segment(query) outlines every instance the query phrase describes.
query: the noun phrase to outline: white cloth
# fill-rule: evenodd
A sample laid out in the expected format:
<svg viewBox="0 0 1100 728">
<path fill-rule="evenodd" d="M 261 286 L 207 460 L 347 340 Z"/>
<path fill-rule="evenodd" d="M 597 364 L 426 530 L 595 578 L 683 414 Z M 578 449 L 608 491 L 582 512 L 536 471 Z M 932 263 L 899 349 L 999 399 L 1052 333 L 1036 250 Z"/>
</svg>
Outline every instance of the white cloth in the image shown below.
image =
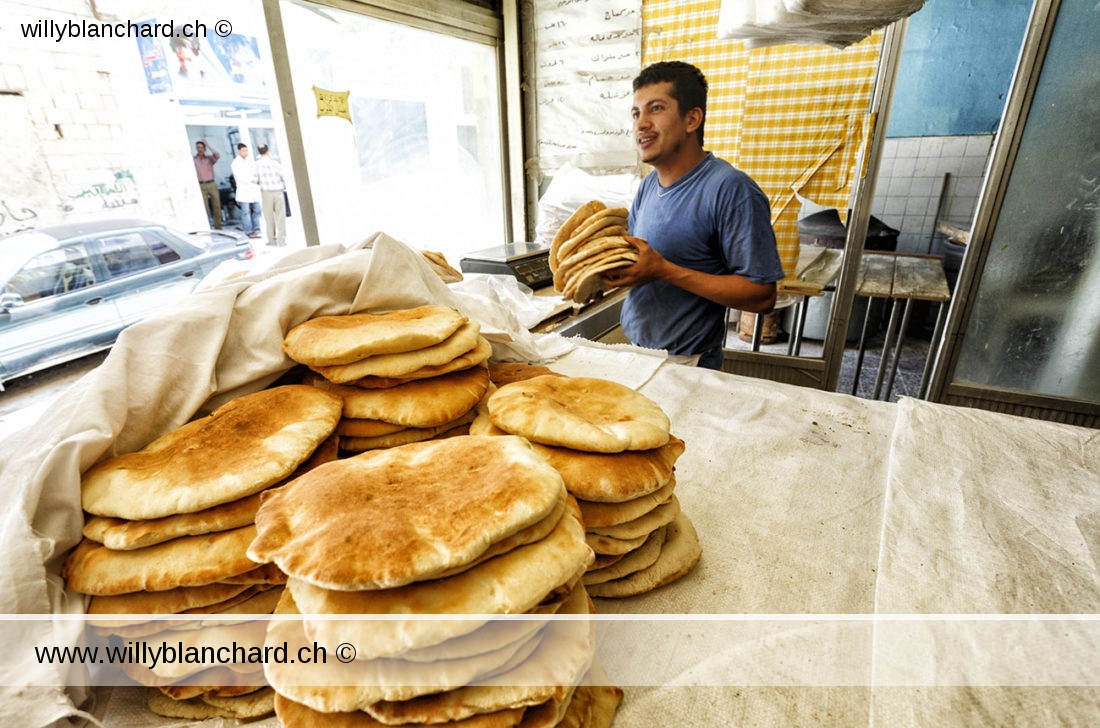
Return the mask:
<svg viewBox="0 0 1100 728">
<path fill-rule="evenodd" d="M 255 174 L 255 163 L 251 156 L 243 158 L 238 154 L 230 165 L 236 185 L 234 196 L 235 200 L 240 203 L 259 203 L 261 199 L 259 184 L 253 181 Z"/>
<path fill-rule="evenodd" d="M 280 345 L 289 327 L 317 315 L 442 303 L 487 316 L 496 357 L 536 361 L 552 351 L 549 367 L 563 373 L 606 378 L 635 388 L 661 405 L 687 449 L 676 465 L 676 497 L 698 533 L 704 556 L 690 575 L 638 598 L 597 600 L 598 613 L 631 618 L 600 623 L 597 646 L 612 681 L 626 690 L 615 728 L 749 724 L 916 725 L 1094 725 L 1100 722 L 1100 621 L 1087 617 L 1100 611 L 1100 437 L 1092 430 L 905 400 L 897 405 L 668 363 L 660 354 L 508 330 L 509 314 L 482 300 L 468 301 L 444 285 L 418 253 L 383 234 L 354 249 L 330 246 L 296 252 L 268 270 L 212 284 L 170 312 L 128 328 L 103 364 L 75 384 L 34 426 L 0 443 L 0 545 L 8 567 L 0 571 L 0 599 L 5 613 L 55 615 L 51 620 L 3 622 L 0 683 L 47 688 L 0 687 L 0 725 L 43 726 L 75 712 L 84 690 L 49 687 L 79 683 L 73 676 L 35 662 L 33 644 L 77 644 L 81 626 L 62 617 L 82 612 L 82 599 L 65 591 L 58 572 L 66 552 L 81 538 L 80 473 L 101 457 L 131 450 L 237 395 L 263 388 L 291 366 Z M 97 716 L 139 715 L 142 690 L 98 691 Z M 954 611 L 978 618 L 956 622 L 934 618 Z M 1048 618 L 1084 614 L 1083 620 L 1029 619 L 1031 612 Z M 989 619 L 1000 613 L 1025 618 L 1008 624 Z M 277 726 L 274 717 L 254 725 Z"/>
<path fill-rule="evenodd" d="M 788 43 L 823 44 L 841 48 L 864 39 L 877 29 L 909 16 L 921 8 L 926 0 L 722 0 L 719 13 L 717 38 L 728 40 L 744 40 L 749 48 Z"/>
</svg>

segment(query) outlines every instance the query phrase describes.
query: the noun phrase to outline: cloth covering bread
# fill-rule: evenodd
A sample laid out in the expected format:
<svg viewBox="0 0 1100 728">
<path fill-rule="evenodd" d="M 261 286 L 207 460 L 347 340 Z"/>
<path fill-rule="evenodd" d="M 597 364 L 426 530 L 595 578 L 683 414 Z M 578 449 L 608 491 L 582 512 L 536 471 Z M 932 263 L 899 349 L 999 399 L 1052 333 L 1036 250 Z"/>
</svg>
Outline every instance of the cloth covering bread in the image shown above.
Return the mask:
<svg viewBox="0 0 1100 728">
<path fill-rule="evenodd" d="M 334 430 L 344 403 L 337 396 L 306 385 L 292 384 L 272 388 L 235 398 L 205 417 L 193 421 L 157 439 L 136 452 L 119 455 L 95 465 L 83 475 L 81 485 L 83 508 L 91 514 L 127 519 L 154 519 L 206 509 L 251 495 L 282 480 L 307 459 Z"/>
<path fill-rule="evenodd" d="M 437 305 L 426 305 L 381 313 L 367 312 L 353 314 L 321 316 L 310 319 L 292 328 L 284 338 L 283 349 L 294 361 L 310 366 L 327 366 L 349 364 L 372 356 L 405 352 L 426 348 L 442 342 L 456 332 L 468 319 L 453 308 Z"/>
<path fill-rule="evenodd" d="M 598 378 L 544 375 L 506 385 L 497 389 L 488 399 L 486 405 L 491 423 L 505 432 L 525 437 L 533 442 L 592 452 L 621 452 L 625 450 L 645 450 L 661 447 L 669 441 L 669 419 L 661 408 L 650 399 L 621 384 Z"/>
<path fill-rule="evenodd" d="M 320 466 L 281 488 L 266 494 L 256 518 L 257 535 L 247 552 L 257 563 L 276 562 L 285 573 L 323 588 L 349 590 L 390 588 L 424 579 L 471 562 L 494 543 L 545 518 L 557 505 L 564 487 L 560 476 L 521 438 L 459 436 L 369 452 Z"/>
</svg>

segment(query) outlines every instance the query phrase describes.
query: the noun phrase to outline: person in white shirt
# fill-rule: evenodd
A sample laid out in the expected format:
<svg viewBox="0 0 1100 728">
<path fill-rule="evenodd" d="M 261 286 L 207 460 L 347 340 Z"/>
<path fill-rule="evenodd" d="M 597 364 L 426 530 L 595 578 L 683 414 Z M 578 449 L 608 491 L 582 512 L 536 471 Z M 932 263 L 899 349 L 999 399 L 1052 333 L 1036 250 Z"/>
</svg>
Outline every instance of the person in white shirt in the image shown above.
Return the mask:
<svg viewBox="0 0 1100 728">
<path fill-rule="evenodd" d="M 260 234 L 261 202 L 261 193 L 259 185 L 254 181 L 255 173 L 255 164 L 249 156 L 249 150 L 247 145 L 240 142 L 237 146 L 237 155 L 234 159 L 231 166 L 233 175 L 236 185 L 235 198 L 241 217 L 241 230 L 251 238 L 258 238 Z"/>
</svg>

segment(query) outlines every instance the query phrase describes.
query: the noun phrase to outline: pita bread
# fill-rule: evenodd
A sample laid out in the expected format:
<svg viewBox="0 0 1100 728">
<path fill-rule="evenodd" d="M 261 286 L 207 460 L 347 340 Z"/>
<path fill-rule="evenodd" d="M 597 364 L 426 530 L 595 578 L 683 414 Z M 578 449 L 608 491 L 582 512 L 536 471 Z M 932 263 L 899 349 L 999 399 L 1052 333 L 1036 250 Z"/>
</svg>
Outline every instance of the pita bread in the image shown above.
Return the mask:
<svg viewBox="0 0 1100 728">
<path fill-rule="evenodd" d="M 275 564 L 270 563 L 259 565 L 252 569 L 241 574 L 222 579 L 219 583 L 235 585 L 278 585 L 285 584 L 287 577 Z"/>
<path fill-rule="evenodd" d="M 660 490 L 670 483 L 673 477 L 675 463 L 685 450 L 685 442 L 670 433 L 668 442 L 659 447 L 646 450 L 625 451 L 618 453 L 590 453 L 566 447 L 556 447 L 536 444 L 534 449 L 560 473 L 569 492 L 582 501 L 613 504 L 630 501 Z"/>
<path fill-rule="evenodd" d="M 601 275 L 607 271 L 628 266 L 637 261 L 637 252 L 622 251 L 608 254 L 583 262 L 564 274 L 563 297 L 582 304 L 588 303 L 596 298 L 598 294 L 611 290 L 615 287 L 604 281 Z"/>
<path fill-rule="evenodd" d="M 628 209 L 621 208 L 608 208 L 595 212 L 583 221 L 570 238 L 560 245 L 557 252 L 556 261 L 559 265 L 564 260 L 584 241 L 595 236 L 599 231 L 612 226 L 626 227 L 628 223 Z"/>
<path fill-rule="evenodd" d="M 377 700 L 401 700 L 471 684 L 527 660 L 546 636 L 539 631 L 533 637 L 497 647 L 485 653 L 462 659 L 430 662 L 411 662 L 398 658 L 355 659 L 345 663 L 332 661 L 309 664 L 305 669 L 292 664 L 266 664 L 266 673 L 270 683 L 282 694 L 315 709 L 327 712 L 359 710 Z M 301 646 L 307 649 L 316 644 L 302 628 L 311 624 L 306 618 L 297 618 L 293 597 L 285 596 L 277 612 L 284 617 L 270 622 L 267 645 L 288 645 L 290 654 L 297 654 Z"/>
<path fill-rule="evenodd" d="M 379 721 L 363 711 L 335 712 L 321 712 L 277 694 L 275 700 L 275 712 L 284 728 L 389 728 L 388 724 Z M 513 728 L 519 725 L 523 718 L 524 710 L 519 708 L 478 715 L 462 721 L 448 723 L 440 728 Z"/>
<path fill-rule="evenodd" d="M 538 443 L 594 452 L 621 452 L 625 450 L 643 450 L 661 447 L 669 441 L 669 418 L 654 401 L 626 386 L 609 380 L 585 377 L 540 376 L 500 387 L 488 400 L 487 405 L 491 422 L 500 429 Z"/>
<path fill-rule="evenodd" d="M 258 565 L 247 557 L 246 550 L 257 532 L 253 525 L 207 535 L 185 537 L 147 548 L 130 551 L 115 551 L 84 538 L 67 558 L 62 569 L 62 577 L 66 579 L 68 587 L 79 593 L 95 595 L 113 595 L 142 591 L 160 591 L 184 587 L 204 586 L 253 569 Z"/>
<path fill-rule="evenodd" d="M 264 688 L 249 694 L 230 698 L 211 698 L 199 697 L 186 700 L 176 700 L 165 695 L 159 690 L 150 688 L 147 697 L 147 704 L 151 712 L 165 717 L 192 720 L 203 720 L 211 718 L 224 718 L 247 719 L 258 718 L 273 712 L 275 693 L 271 688 Z"/>
<path fill-rule="evenodd" d="M 204 694 L 211 693 L 227 696 L 232 695 L 237 690 L 239 695 L 254 692 L 266 686 L 266 680 L 261 669 L 251 673 L 241 673 L 222 666 L 216 666 L 199 672 L 189 677 L 186 684 L 166 685 L 155 687 L 168 697 L 177 700 L 196 698 Z"/>
<path fill-rule="evenodd" d="M 163 633 L 171 633 L 177 630 L 193 629 L 200 626 L 205 615 L 226 616 L 268 614 L 272 613 L 283 590 L 281 585 L 272 585 L 245 585 L 245 590 L 226 600 L 208 605 L 184 610 L 178 613 L 182 618 L 187 615 L 188 619 L 129 622 L 97 619 L 89 621 L 96 633 L 103 635 L 114 635 L 127 639 L 135 639 Z"/>
<path fill-rule="evenodd" d="M 214 583 L 197 587 L 183 587 L 156 592 L 142 591 L 111 596 L 95 596 L 90 600 L 87 610 L 88 615 L 103 614 L 179 614 L 191 609 L 204 607 L 223 602 L 240 594 L 247 589 L 247 585 Z"/>
<path fill-rule="evenodd" d="M 615 503 L 603 503 L 577 500 L 582 514 L 582 519 L 588 529 L 615 525 L 628 522 L 649 512 L 658 506 L 669 501 L 673 495 L 675 486 L 675 477 L 672 477 L 666 485 L 651 493 L 626 501 Z"/>
<path fill-rule="evenodd" d="M 310 377 L 308 383 L 339 396 L 343 399 L 343 417 L 389 422 L 407 427 L 424 428 L 434 427 L 453 421 L 474 407 L 485 393 L 490 380 L 488 367 L 484 364 L 432 378 L 417 380 L 389 388 L 366 389 L 359 387 L 335 384 L 317 375 Z"/>
<path fill-rule="evenodd" d="M 375 437 L 387 435 L 406 429 L 406 425 L 396 424 L 374 419 L 350 418 L 344 417 L 339 422 L 335 431 L 337 435 L 347 437 Z"/>
<path fill-rule="evenodd" d="M 622 578 L 586 587 L 593 597 L 630 597 L 661 587 L 689 573 L 699 561 L 702 551 L 693 525 L 684 513 L 680 513 L 674 521 L 667 526 L 666 537 L 657 561 L 649 567 Z"/>
<path fill-rule="evenodd" d="M 468 319 L 453 308 L 437 305 L 427 305 L 377 314 L 368 312 L 342 315 L 320 316 L 306 321 L 292 328 L 284 337 L 283 350 L 293 360 L 311 367 L 349 364 L 373 356 L 412 351 L 436 345 L 454 334 Z"/>
<path fill-rule="evenodd" d="M 406 428 L 390 434 L 373 437 L 341 437 L 341 449 L 353 453 L 359 453 L 371 450 L 396 447 L 439 437 L 473 420 L 477 409 L 472 409 L 465 414 L 453 421 L 438 426 L 427 428 Z"/>
<path fill-rule="evenodd" d="M 115 550 L 130 550 L 143 548 L 165 542 L 183 536 L 198 535 L 241 527 L 253 522 L 260 503 L 260 492 L 250 496 L 192 513 L 180 514 L 157 519 L 139 520 L 129 520 L 96 516 L 86 519 L 82 535 Z"/>
<path fill-rule="evenodd" d="M 477 322 L 467 321 L 448 338 L 439 343 L 419 349 L 405 352 L 376 355 L 344 365 L 310 367 L 330 381 L 336 383 L 347 383 L 369 376 L 396 378 L 406 377 L 420 369 L 441 366 L 476 349 L 480 340 L 480 326 Z"/>
<path fill-rule="evenodd" d="M 401 377 L 390 377 L 368 376 L 353 380 L 347 384 L 368 389 L 390 387 L 416 380 L 430 378 L 476 366 L 488 360 L 492 354 L 492 345 L 485 337 L 479 336 L 475 348 L 443 364 L 436 366 L 426 366 L 407 373 Z"/>
<path fill-rule="evenodd" d="M 449 264 L 442 252 L 436 251 L 421 251 L 422 255 L 436 274 L 437 274 L 444 283 L 449 283 L 458 282 L 464 280 L 462 273 Z"/>
<path fill-rule="evenodd" d="M 598 527 L 587 526 L 588 532 L 619 539 L 630 539 L 648 535 L 659 528 L 668 524 L 680 513 L 680 504 L 674 494 L 671 499 L 667 502 L 633 520 L 620 524 Z"/>
<path fill-rule="evenodd" d="M 115 456 L 92 467 L 82 477 L 82 506 L 91 514 L 133 520 L 162 518 L 182 513 L 191 513 L 249 496 L 285 478 L 307 459 L 334 430 L 343 405 L 339 397 L 316 388 L 297 384 L 276 387 L 233 399 L 208 416 L 195 420 L 157 439 L 138 452 Z"/>
<path fill-rule="evenodd" d="M 616 712 L 624 696 L 624 691 L 619 687 L 607 685 L 580 685 L 576 689 L 565 715 L 557 725 L 558 728 L 610 728 Z"/>
<path fill-rule="evenodd" d="M 575 512 L 567 512 L 547 538 L 517 548 L 448 578 L 416 583 L 392 589 L 351 592 L 322 589 L 294 579 L 289 580 L 288 587 L 302 611 L 307 614 L 367 614 L 390 615 L 415 614 L 460 615 L 521 614 L 532 610 L 556 588 L 571 581 L 591 563 L 592 553 L 585 543 L 584 532 Z M 311 622 L 306 627 L 308 636 L 323 644 L 346 642 L 355 645 L 359 657 L 398 656 L 409 650 L 437 644 L 473 631 L 485 625 L 485 619 L 441 619 L 435 620 L 331 620 Z"/>
<path fill-rule="evenodd" d="M 592 215 L 599 211 L 606 209 L 606 205 L 600 201 L 594 200 L 579 206 L 561 226 L 552 240 L 549 255 L 549 263 L 553 266 L 557 265 L 558 257 L 557 252 L 561 245 Z"/>
<path fill-rule="evenodd" d="M 592 533 L 585 533 L 585 540 L 596 554 L 613 555 L 625 554 L 643 545 L 648 536 L 641 536 L 629 539 L 619 539 Z"/>
<path fill-rule="evenodd" d="M 537 376 L 556 374 L 546 366 L 517 362 L 491 362 L 489 366 L 489 374 L 491 382 L 499 387 L 514 381 L 519 381 Z"/>
<path fill-rule="evenodd" d="M 525 643 L 523 647 L 535 647 L 530 653 L 523 649 L 500 669 L 460 683 L 459 664 L 439 665 L 435 673 L 424 671 L 413 679 L 404 671 L 414 664 L 396 660 L 357 660 L 343 664 L 331 660 L 326 664 L 311 664 L 305 672 L 292 665 L 267 663 L 267 677 L 280 694 L 322 712 L 369 710 L 380 701 L 406 701 L 423 696 L 445 695 L 447 691 L 462 691 L 459 698 L 464 715 L 457 715 L 456 719 L 526 704 L 537 704 L 569 692 L 590 665 L 594 654 L 594 623 L 590 620 L 552 620 L 541 632 L 538 639 Z M 293 648 L 296 643 L 312 644 L 301 631 L 299 618 L 272 621 L 267 643 L 282 644 L 284 640 Z M 590 601 L 580 586 L 561 609 L 562 614 L 589 614 Z M 488 710 L 470 709 L 491 701 L 497 703 Z M 384 670 L 392 667 L 396 671 L 386 674 Z M 544 697 L 524 704 L 535 696 Z"/>
<path fill-rule="evenodd" d="M 321 466 L 265 496 L 256 518 L 257 535 L 247 552 L 257 563 L 276 562 L 285 573 L 321 587 L 342 590 L 385 589 L 424 579 L 471 562 L 493 544 L 543 519 L 557 506 L 564 485 L 559 475 L 522 438 L 461 436 L 368 452 Z"/>
<path fill-rule="evenodd" d="M 661 527 L 648 536 L 645 542 L 639 547 L 617 558 L 615 562 L 598 569 L 591 569 L 585 573 L 583 580 L 586 587 L 624 577 L 643 570 L 653 565 L 658 559 L 668 531 L 665 527 Z"/>
<path fill-rule="evenodd" d="M 608 239 L 616 238 L 612 249 L 634 250 L 634 248 L 621 237 L 627 233 L 625 217 L 603 219 L 589 235 L 576 237 L 568 241 L 560 248 L 557 263 L 553 269 L 555 289 L 560 291 L 564 284 L 564 274 L 581 260 L 590 257 L 597 248 L 607 250 L 603 245 Z"/>
</svg>

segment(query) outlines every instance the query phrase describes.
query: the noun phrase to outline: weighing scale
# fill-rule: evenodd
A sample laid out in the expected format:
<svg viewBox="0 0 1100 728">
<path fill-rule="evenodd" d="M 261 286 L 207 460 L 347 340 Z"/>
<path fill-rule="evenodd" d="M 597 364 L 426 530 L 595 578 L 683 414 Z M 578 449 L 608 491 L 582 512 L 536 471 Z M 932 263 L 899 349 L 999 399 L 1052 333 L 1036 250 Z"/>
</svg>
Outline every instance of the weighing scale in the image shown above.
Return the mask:
<svg viewBox="0 0 1100 728">
<path fill-rule="evenodd" d="M 460 270 L 465 273 L 484 273 L 510 275 L 531 288 L 540 288 L 553 282 L 548 258 L 550 246 L 527 242 L 513 242 L 499 246 L 471 252 L 460 260 Z"/>
</svg>

